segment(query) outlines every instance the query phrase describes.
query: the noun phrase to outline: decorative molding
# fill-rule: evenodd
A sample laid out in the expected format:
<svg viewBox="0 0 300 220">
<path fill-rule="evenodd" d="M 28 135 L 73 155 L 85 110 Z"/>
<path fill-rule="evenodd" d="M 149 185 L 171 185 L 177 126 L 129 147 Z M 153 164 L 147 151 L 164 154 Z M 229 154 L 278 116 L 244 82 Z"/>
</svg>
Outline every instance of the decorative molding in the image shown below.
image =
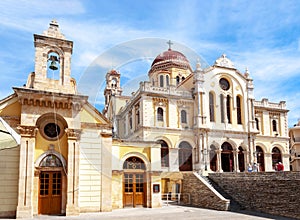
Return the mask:
<svg viewBox="0 0 300 220">
<path fill-rule="evenodd" d="M 18 129 L 21 136 L 24 137 L 35 137 L 37 133 L 38 129 L 36 126 L 28 126 L 24 125 L 20 125 L 16 128 Z"/>
<path fill-rule="evenodd" d="M 65 131 L 67 135 L 68 139 L 72 139 L 75 140 L 80 139 L 81 134 L 82 130 L 80 129 L 74 129 L 66 128 Z"/>
</svg>

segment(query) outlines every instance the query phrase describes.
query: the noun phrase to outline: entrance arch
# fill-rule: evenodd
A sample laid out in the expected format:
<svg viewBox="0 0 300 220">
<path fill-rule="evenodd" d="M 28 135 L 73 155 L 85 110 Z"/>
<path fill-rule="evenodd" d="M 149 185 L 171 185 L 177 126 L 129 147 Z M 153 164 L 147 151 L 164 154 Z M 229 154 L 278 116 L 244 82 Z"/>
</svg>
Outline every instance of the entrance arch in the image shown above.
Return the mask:
<svg viewBox="0 0 300 220">
<path fill-rule="evenodd" d="M 238 167 L 240 172 L 244 172 L 245 170 L 245 158 L 243 150 L 244 149 L 240 146 L 238 149 Z"/>
<path fill-rule="evenodd" d="M 259 167 L 259 171 L 265 171 L 264 157 L 264 153 L 262 148 L 258 146 L 256 146 L 257 160 L 258 165 Z"/>
<path fill-rule="evenodd" d="M 123 189 L 123 206 L 126 207 L 130 207 L 145 206 L 146 194 L 146 190 L 145 171 L 146 169 L 144 161 L 138 157 L 133 156 L 126 159 L 123 165 L 124 172 Z"/>
<path fill-rule="evenodd" d="M 192 148 L 190 144 L 188 142 L 184 141 L 179 144 L 178 159 L 179 157 L 179 170 L 182 171 L 191 171 L 193 170 L 192 153 Z"/>
<path fill-rule="evenodd" d="M 222 170 L 225 172 L 233 172 L 234 168 L 234 162 L 233 149 L 230 143 L 226 142 L 224 142 L 221 147 L 222 149 L 221 156 L 221 160 Z"/>
<path fill-rule="evenodd" d="M 58 153 L 52 153 L 45 155 L 38 160 L 39 162 L 38 171 L 39 169 L 39 186 L 38 209 L 38 214 L 57 215 L 62 214 L 62 210 L 65 210 L 66 202 L 66 177 L 64 171 L 63 173 L 63 168 L 65 160 L 63 159 L 64 163 L 60 158 L 62 157 L 57 156 Z"/>
<path fill-rule="evenodd" d="M 216 147 L 213 145 L 211 145 L 210 148 L 210 153 L 209 151 L 210 159 L 210 168 L 211 170 L 216 172 L 217 170 L 217 158 Z"/>
<path fill-rule="evenodd" d="M 282 157 L 280 149 L 278 147 L 274 147 L 272 150 L 272 164 L 274 171 L 275 169 L 275 167 L 278 162 L 282 162 Z"/>
</svg>

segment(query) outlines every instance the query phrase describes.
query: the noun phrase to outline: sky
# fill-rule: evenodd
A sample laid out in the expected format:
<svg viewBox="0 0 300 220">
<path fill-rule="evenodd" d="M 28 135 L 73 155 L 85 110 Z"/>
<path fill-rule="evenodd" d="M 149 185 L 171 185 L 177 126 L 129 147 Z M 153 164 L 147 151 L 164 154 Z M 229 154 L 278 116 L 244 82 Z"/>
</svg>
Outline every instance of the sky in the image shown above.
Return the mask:
<svg viewBox="0 0 300 220">
<path fill-rule="evenodd" d="M 70 40 L 74 42 L 72 61 L 72 75 L 76 80 L 81 93 L 85 93 L 84 78 L 89 72 L 93 63 L 105 60 L 104 72 L 115 67 L 122 75 L 123 86 L 128 88 L 140 81 L 147 79 L 147 72 L 155 55 L 167 49 L 166 39 L 174 42 L 173 47 L 177 50 L 187 48 L 196 53 L 204 64 L 213 65 L 215 60 L 225 53 L 240 71 L 244 72 L 247 67 L 254 82 L 254 93 L 256 101 L 266 97 L 271 102 L 287 101 L 289 127 L 293 126 L 300 118 L 300 2 L 296 0 L 277 1 L 273 0 L 230 0 L 226 1 L 186 0 L 153 0 L 149 1 L 141 0 L 50 0 L 0 0 L 0 7 L 0 100 L 13 93 L 12 87 L 25 85 L 29 73 L 34 71 L 34 55 L 33 34 L 40 34 L 47 29 L 51 20 L 55 19 L 59 23 L 61 32 Z M 148 48 L 127 60 L 118 63 L 107 59 L 106 55 L 118 48 L 130 45 L 136 45 L 137 41 L 141 43 L 139 51 L 143 48 Z M 101 73 L 102 82 L 97 84 L 98 88 L 97 93 L 93 98 L 98 106 L 103 106 L 103 82 L 105 73 Z M 155 49 L 149 51 L 149 39 L 156 39 Z"/>
</svg>

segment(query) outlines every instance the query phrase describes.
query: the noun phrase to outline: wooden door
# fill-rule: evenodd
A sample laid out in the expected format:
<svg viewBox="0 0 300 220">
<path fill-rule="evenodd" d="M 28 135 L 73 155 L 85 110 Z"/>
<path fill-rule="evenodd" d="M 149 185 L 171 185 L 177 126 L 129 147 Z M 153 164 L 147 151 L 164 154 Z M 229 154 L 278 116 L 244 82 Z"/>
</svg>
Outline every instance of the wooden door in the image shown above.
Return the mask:
<svg viewBox="0 0 300 220">
<path fill-rule="evenodd" d="M 145 185 L 144 180 L 144 174 L 142 173 L 125 173 L 124 176 L 124 194 L 123 192 L 124 198 L 124 206 L 129 207 L 143 206 L 144 204 Z"/>
<path fill-rule="evenodd" d="M 39 214 L 47 214 L 52 215 L 61 214 L 62 192 L 62 175 L 60 171 L 58 172 L 42 171 L 40 174 L 39 203 Z"/>
</svg>

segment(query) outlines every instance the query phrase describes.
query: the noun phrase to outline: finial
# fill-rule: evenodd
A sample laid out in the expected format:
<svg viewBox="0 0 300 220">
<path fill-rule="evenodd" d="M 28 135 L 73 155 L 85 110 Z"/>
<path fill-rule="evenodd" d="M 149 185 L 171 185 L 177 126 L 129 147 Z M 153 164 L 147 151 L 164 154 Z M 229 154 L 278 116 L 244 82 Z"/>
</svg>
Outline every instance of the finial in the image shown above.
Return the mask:
<svg viewBox="0 0 300 220">
<path fill-rule="evenodd" d="M 244 74 L 246 78 L 248 78 L 250 73 L 248 69 L 248 67 L 245 68 L 245 73 Z"/>
<path fill-rule="evenodd" d="M 173 44 L 170 39 L 167 43 L 169 45 L 169 49 L 167 50 L 171 50 L 171 45 Z"/>
<path fill-rule="evenodd" d="M 226 54 L 222 54 L 222 58 L 226 58 Z"/>
<path fill-rule="evenodd" d="M 58 27 L 59 26 L 57 21 L 55 20 L 57 19 L 54 19 L 50 22 L 50 26 L 54 26 Z"/>
</svg>

